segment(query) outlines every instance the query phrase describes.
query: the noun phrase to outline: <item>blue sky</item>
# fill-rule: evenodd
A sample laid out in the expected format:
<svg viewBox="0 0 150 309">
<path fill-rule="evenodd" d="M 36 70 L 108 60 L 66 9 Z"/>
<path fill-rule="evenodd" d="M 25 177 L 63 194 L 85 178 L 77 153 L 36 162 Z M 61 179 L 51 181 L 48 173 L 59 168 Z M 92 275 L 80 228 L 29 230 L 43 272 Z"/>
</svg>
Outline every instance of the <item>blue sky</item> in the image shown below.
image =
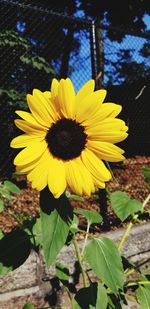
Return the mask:
<svg viewBox="0 0 150 309">
<path fill-rule="evenodd" d="M 75 32 L 74 37 L 78 39 L 80 43 L 79 51 L 76 55 L 72 52 L 70 56 L 70 72 L 69 76 L 72 80 L 77 92 L 81 86 L 88 80 L 92 77 L 91 59 L 90 48 L 90 38 L 88 30 L 80 30 L 80 32 Z M 110 60 L 116 62 L 118 61 L 118 53 L 120 49 L 125 50 L 131 50 L 132 54 L 132 59 L 139 63 L 143 62 L 143 58 L 139 52 L 146 41 L 144 38 L 126 35 L 120 44 L 116 41 L 112 41 L 108 38 L 105 30 L 103 30 L 104 37 L 103 46 L 105 56 L 108 61 Z M 144 14 L 143 20 L 146 25 L 146 30 L 149 31 L 150 29 L 150 15 Z M 24 32 L 25 28 L 25 23 L 20 23 L 18 20 L 16 27 L 20 32 Z M 78 11 L 75 15 L 76 17 L 80 17 L 84 18 L 84 14 L 82 11 Z M 107 85 L 108 79 L 106 74 L 104 74 L 104 81 Z M 107 65 L 107 69 L 111 71 L 112 67 Z M 55 63 L 54 65 L 54 71 L 55 69 Z M 105 73 L 105 67 L 103 72 Z M 150 59 L 146 61 L 150 61 Z M 105 24 L 105 19 L 104 22 Z"/>
<path fill-rule="evenodd" d="M 147 41 L 145 38 L 137 37 L 138 36 L 125 35 L 125 36 L 121 43 L 119 43 L 116 41 L 112 41 L 107 37 L 105 29 L 103 32 L 104 36 L 103 47 L 106 59 L 116 62 L 118 61 L 118 52 L 121 50 L 131 50 L 132 56 L 132 60 L 138 63 L 147 62 L 144 64 L 150 65 L 150 59 L 145 60 L 140 53 L 140 51 L 143 46 Z M 78 91 L 81 86 L 89 79 L 91 78 L 92 74 L 91 64 L 90 49 L 90 42 L 89 37 L 87 32 L 85 36 L 83 32 L 82 39 L 80 39 L 81 44 L 78 56 L 76 56 L 76 59 L 71 58 L 70 64 L 75 68 L 74 72 L 70 76 L 74 84 L 76 91 Z M 146 25 L 146 31 L 150 31 L 150 15 L 144 14 L 143 20 Z M 84 17 L 82 10 L 75 15 L 78 17 Z M 107 76 L 105 74 L 105 68 L 104 71 L 104 83 L 107 84 L 108 80 Z M 107 65 L 107 70 L 112 70 L 112 67 Z M 123 79 L 118 82 L 119 84 Z M 80 76 L 80 78 L 76 77 Z"/>
</svg>

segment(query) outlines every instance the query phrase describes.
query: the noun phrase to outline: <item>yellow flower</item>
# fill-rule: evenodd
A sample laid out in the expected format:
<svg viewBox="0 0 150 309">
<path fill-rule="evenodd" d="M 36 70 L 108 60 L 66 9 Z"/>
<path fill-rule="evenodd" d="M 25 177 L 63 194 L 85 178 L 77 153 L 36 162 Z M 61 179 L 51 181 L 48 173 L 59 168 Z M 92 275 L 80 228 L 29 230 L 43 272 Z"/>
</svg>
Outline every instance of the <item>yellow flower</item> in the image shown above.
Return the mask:
<svg viewBox="0 0 150 309">
<path fill-rule="evenodd" d="M 114 118 L 121 112 L 121 106 L 113 103 L 106 103 L 102 104 L 106 95 L 106 90 L 103 89 L 94 91 L 94 80 L 90 80 L 75 94 L 74 88 L 70 79 L 61 79 L 59 83 L 56 79 L 52 80 L 51 91 L 42 92 L 34 88 L 32 95 L 28 94 L 27 99 L 28 105 L 31 113 L 23 111 L 15 111 L 23 119 L 15 119 L 15 125 L 25 133 L 13 139 L 11 143 L 11 147 L 18 148 L 23 148 L 15 158 L 14 163 L 18 172 L 26 172 L 28 180 L 32 183 L 32 187 L 40 191 L 48 185 L 49 189 L 56 199 L 65 191 L 67 186 L 75 193 L 80 195 L 84 194 L 90 196 L 93 191 L 97 188 L 105 188 L 105 182 L 110 181 L 111 175 L 102 160 L 113 162 L 124 160 L 124 151 L 114 144 L 124 140 L 127 136 L 127 127 L 123 120 Z"/>
</svg>

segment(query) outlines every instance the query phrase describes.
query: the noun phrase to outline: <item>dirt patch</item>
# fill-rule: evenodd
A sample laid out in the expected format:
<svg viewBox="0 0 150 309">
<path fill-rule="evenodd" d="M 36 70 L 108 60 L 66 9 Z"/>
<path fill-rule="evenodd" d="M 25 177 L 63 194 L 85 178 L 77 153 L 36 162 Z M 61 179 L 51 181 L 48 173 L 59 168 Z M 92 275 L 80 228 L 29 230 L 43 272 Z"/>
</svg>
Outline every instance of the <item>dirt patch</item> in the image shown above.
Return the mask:
<svg viewBox="0 0 150 309">
<path fill-rule="evenodd" d="M 108 188 L 111 192 L 118 190 L 127 192 L 131 197 L 142 201 L 145 199 L 149 192 L 148 186 L 144 180 L 144 176 L 142 172 L 142 167 L 150 167 L 150 157 L 137 156 L 132 158 L 126 159 L 125 163 L 111 164 L 113 175 L 112 180 L 108 184 Z M 5 232 L 9 232 L 20 224 L 26 219 L 33 217 L 37 217 L 39 214 L 39 192 L 31 187 L 30 183 L 28 183 L 25 176 L 20 176 L 13 181 L 20 187 L 21 191 L 18 195 L 14 196 L 12 202 L 8 204 L 8 208 L 0 214 L 0 229 Z M 96 211 L 100 212 L 106 216 L 105 221 L 107 221 L 107 224 L 105 224 L 105 230 L 114 230 L 125 225 L 126 222 L 122 224 L 118 218 L 114 214 L 110 205 L 107 205 L 107 213 L 103 209 L 104 207 L 100 201 L 97 191 L 97 194 L 95 194 L 90 198 L 84 197 L 84 201 L 71 201 L 72 205 L 76 208 L 93 209 Z M 147 221 L 150 219 L 149 214 L 140 217 L 145 221 Z M 101 226 L 94 227 L 93 231 L 98 231 L 99 229 L 103 229 L 103 225 Z M 147 206 L 147 209 L 150 209 L 150 202 Z M 81 224 L 82 224 L 84 228 L 84 221 L 81 220 Z"/>
</svg>

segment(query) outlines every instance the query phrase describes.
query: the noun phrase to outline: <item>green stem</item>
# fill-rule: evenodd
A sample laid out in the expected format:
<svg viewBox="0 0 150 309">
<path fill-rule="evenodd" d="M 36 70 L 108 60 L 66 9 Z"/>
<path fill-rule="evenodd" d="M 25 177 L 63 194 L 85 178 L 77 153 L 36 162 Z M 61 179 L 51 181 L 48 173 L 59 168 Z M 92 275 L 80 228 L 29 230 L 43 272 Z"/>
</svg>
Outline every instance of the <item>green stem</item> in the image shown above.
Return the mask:
<svg viewBox="0 0 150 309">
<path fill-rule="evenodd" d="M 118 245 L 118 249 L 121 250 L 122 247 L 131 229 L 133 225 L 133 223 L 134 222 L 130 221 L 126 229 L 125 230 L 125 231 Z M 136 220 L 138 216 L 136 215 L 132 218 L 135 220 Z"/>
<path fill-rule="evenodd" d="M 127 276 L 128 276 L 132 274 L 137 271 L 135 268 L 133 268 L 131 269 L 127 271 L 126 269 L 125 274 Z"/>
<path fill-rule="evenodd" d="M 134 286 L 139 284 L 143 285 L 141 284 L 146 285 L 150 285 L 150 281 L 139 281 L 137 282 L 131 282 L 126 285 L 127 287 Z"/>
<path fill-rule="evenodd" d="M 105 161 L 106 166 L 110 172 L 113 179 L 117 184 L 118 182 L 118 181 L 114 175 L 114 174 L 111 168 L 109 163 L 107 162 L 109 161 Z"/>
<path fill-rule="evenodd" d="M 65 289 L 71 304 L 72 309 L 74 308 L 73 302 L 73 298 L 72 295 L 69 290 L 65 285 L 64 288 Z"/>
<path fill-rule="evenodd" d="M 87 231 L 86 231 L 79 229 L 78 230 L 79 232 L 85 235 L 87 234 Z M 95 236 L 94 236 L 89 233 L 88 236 L 90 239 L 95 239 Z"/>
<path fill-rule="evenodd" d="M 70 300 L 72 303 L 72 296 L 69 290 L 65 285 L 64 288 L 66 290 L 66 294 L 67 293 Z"/>
<path fill-rule="evenodd" d="M 85 288 L 86 287 L 88 286 L 87 282 L 87 278 L 86 273 L 82 264 L 82 257 L 79 249 L 77 240 L 76 239 L 74 234 L 73 238 L 73 242 L 76 254 L 81 270 L 83 280 L 83 284 Z"/>
<path fill-rule="evenodd" d="M 81 256 L 83 256 L 86 245 L 89 233 L 90 225 L 88 222 L 85 236 L 83 247 L 81 252 Z"/>
<path fill-rule="evenodd" d="M 118 248 L 120 251 L 122 247 L 131 229 L 133 225 L 134 221 L 136 221 L 138 217 L 138 215 L 134 215 L 133 218 L 133 220 L 129 222 L 129 223 L 119 243 Z M 150 193 L 144 201 L 143 204 L 143 210 L 144 208 L 149 201 L 150 199 Z"/>
<path fill-rule="evenodd" d="M 150 199 L 150 193 L 144 201 L 143 204 L 143 209 L 149 201 Z"/>
</svg>

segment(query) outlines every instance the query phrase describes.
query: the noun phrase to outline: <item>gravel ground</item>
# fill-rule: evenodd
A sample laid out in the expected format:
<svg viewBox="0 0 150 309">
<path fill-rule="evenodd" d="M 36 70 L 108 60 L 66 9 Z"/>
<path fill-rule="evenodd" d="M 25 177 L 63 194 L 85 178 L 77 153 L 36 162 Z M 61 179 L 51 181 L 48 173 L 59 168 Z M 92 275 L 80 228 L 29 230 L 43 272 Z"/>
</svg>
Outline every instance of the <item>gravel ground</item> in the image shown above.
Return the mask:
<svg viewBox="0 0 150 309">
<path fill-rule="evenodd" d="M 119 190 L 127 192 L 131 197 L 142 201 L 145 199 L 149 192 L 147 185 L 144 180 L 144 177 L 142 171 L 142 167 L 150 167 L 150 157 L 137 156 L 126 160 L 124 163 L 112 165 L 113 176 L 112 180 L 108 183 L 108 187 L 110 191 L 114 191 Z M 8 208 L 0 214 L 0 229 L 6 232 L 9 232 L 17 226 L 18 222 L 22 223 L 24 219 L 31 217 L 36 217 L 39 213 L 39 193 L 34 189 L 32 189 L 30 184 L 26 180 L 26 176 L 20 176 L 13 180 L 20 188 L 21 192 L 15 196 L 14 196 L 12 201 L 8 204 Z M 73 207 L 77 208 L 77 207 L 91 210 L 92 209 L 99 212 L 102 208 L 99 202 L 95 197 L 95 194 L 90 198 L 84 198 L 84 201 L 71 201 Z M 116 218 L 112 210 L 110 205 L 108 205 L 107 220 L 110 223 L 104 227 L 107 230 L 114 230 L 125 225 L 125 223 L 123 224 Z M 148 220 L 150 219 L 148 215 L 143 216 L 143 220 Z M 146 209 L 150 209 L 150 204 L 148 204 Z M 81 220 L 81 224 L 84 225 L 84 221 Z M 99 229 L 99 227 L 96 228 Z"/>
</svg>

